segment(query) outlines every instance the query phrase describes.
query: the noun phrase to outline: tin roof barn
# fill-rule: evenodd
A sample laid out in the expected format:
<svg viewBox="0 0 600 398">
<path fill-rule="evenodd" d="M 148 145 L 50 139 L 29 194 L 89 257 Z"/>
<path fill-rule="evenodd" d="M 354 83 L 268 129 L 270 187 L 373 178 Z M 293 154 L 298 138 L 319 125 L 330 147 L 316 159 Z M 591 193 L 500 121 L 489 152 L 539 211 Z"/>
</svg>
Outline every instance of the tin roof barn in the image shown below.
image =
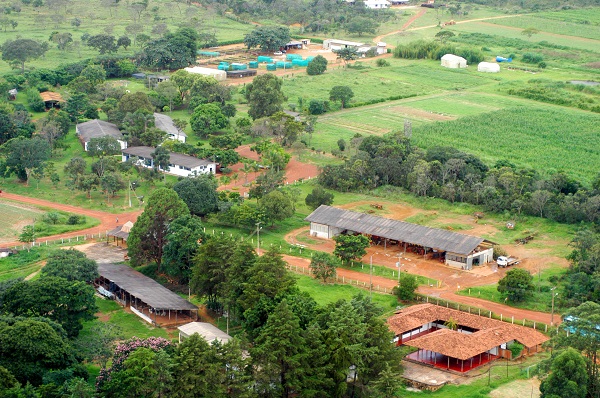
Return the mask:
<svg viewBox="0 0 600 398">
<path fill-rule="evenodd" d="M 345 233 L 350 234 L 358 233 L 370 236 L 372 240 L 381 241 L 392 244 L 418 246 L 420 250 L 437 252 L 445 255 L 445 264 L 464 269 L 471 269 L 473 265 L 478 265 L 493 261 L 493 246 L 479 237 L 461 234 L 442 229 L 432 228 L 410 223 L 322 205 L 304 219 L 311 223 L 310 228 L 311 236 L 330 239 L 337 235 Z"/>
</svg>

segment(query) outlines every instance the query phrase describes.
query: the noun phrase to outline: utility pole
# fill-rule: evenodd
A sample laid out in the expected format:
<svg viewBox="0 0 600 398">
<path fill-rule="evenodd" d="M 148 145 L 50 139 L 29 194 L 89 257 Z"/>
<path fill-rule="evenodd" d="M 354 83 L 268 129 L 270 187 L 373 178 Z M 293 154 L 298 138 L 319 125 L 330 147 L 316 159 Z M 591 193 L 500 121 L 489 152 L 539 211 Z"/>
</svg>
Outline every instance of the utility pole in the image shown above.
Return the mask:
<svg viewBox="0 0 600 398">
<path fill-rule="evenodd" d="M 131 183 L 129 177 L 128 180 L 128 201 L 130 209 L 132 207 L 131 198 Z"/>
<path fill-rule="evenodd" d="M 257 222 L 256 224 L 257 228 L 257 254 L 260 255 L 260 226 L 261 222 Z"/>
<path fill-rule="evenodd" d="M 552 297 L 551 306 L 551 326 L 553 326 L 554 310 L 554 306 L 555 296 L 559 295 L 557 294 L 559 293 L 554 293 L 555 288 L 556 290 L 556 285 L 555 287 L 551 288 Z"/>
<path fill-rule="evenodd" d="M 372 260 L 373 256 L 371 254 L 370 259 L 370 299 L 372 302 L 372 286 L 373 288 L 372 282 L 373 264 Z"/>
<path fill-rule="evenodd" d="M 398 271 L 397 269 L 398 275 L 398 286 L 400 283 L 400 273 L 401 261 L 402 253 L 399 253 L 398 257 L 398 261 L 396 265 L 397 265 Z"/>
</svg>

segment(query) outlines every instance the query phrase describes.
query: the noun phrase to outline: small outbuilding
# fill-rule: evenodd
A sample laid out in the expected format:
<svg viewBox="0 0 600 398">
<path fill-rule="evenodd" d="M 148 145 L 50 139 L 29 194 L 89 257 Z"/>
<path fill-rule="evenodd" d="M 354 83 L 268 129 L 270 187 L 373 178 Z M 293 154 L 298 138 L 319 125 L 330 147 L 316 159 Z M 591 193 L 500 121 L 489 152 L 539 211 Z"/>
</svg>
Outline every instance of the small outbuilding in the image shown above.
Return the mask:
<svg viewBox="0 0 600 398">
<path fill-rule="evenodd" d="M 188 338 L 194 334 L 197 334 L 204 338 L 209 344 L 216 340 L 223 344 L 227 343 L 232 337 L 219 329 L 215 326 L 209 323 L 205 322 L 191 322 L 184 325 L 178 327 L 179 333 L 179 342 L 181 343 L 182 340 Z"/>
<path fill-rule="evenodd" d="M 226 80 L 227 76 L 226 71 L 215 69 L 196 66 L 194 67 L 188 67 L 183 69 L 189 73 L 198 74 L 205 76 L 212 77 L 218 81 L 222 81 Z"/>
<path fill-rule="evenodd" d="M 187 134 L 176 127 L 174 123 L 172 118 L 167 115 L 162 114 L 154 112 L 154 115 L 156 128 L 160 129 L 167 134 L 167 138 L 172 140 L 176 140 L 184 143 L 186 142 Z"/>
<path fill-rule="evenodd" d="M 441 57 L 441 66 L 448 68 L 465 68 L 467 67 L 467 63 L 466 59 L 453 54 L 445 54 L 445 55 Z"/>
<path fill-rule="evenodd" d="M 55 92 L 46 91 L 40 93 L 40 96 L 45 105 L 46 109 L 59 108 L 61 103 L 65 102 L 61 95 L 60 94 Z"/>
<path fill-rule="evenodd" d="M 495 63 L 485 62 L 480 62 L 478 65 L 478 72 L 497 73 L 501 70 L 499 64 Z"/>
</svg>

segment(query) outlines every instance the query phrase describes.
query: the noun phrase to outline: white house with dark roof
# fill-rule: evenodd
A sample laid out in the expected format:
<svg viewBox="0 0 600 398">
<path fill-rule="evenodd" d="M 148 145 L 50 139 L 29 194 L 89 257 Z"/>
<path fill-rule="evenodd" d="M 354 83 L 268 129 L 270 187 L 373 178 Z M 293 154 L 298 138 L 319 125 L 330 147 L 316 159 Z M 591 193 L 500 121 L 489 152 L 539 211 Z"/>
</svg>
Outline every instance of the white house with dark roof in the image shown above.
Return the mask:
<svg viewBox="0 0 600 398">
<path fill-rule="evenodd" d="M 84 147 L 85 151 L 88 151 L 88 144 L 91 139 L 109 136 L 115 138 L 119 143 L 122 149 L 127 148 L 127 143 L 124 138 L 123 135 L 115 124 L 100 120 L 96 119 L 81 123 L 76 125 L 76 134 L 78 135 L 81 142 Z"/>
<path fill-rule="evenodd" d="M 213 161 L 205 159 L 200 159 L 192 156 L 170 152 L 169 170 L 165 170 L 159 167 L 160 171 L 180 176 L 187 177 L 202 174 L 216 173 L 217 164 Z M 154 163 L 153 154 L 156 148 L 144 146 L 138 146 L 127 148 L 122 150 L 122 162 L 126 162 L 133 158 L 137 158 L 137 164 L 147 168 L 154 168 Z"/>
<path fill-rule="evenodd" d="M 186 142 L 187 134 L 184 132 L 179 130 L 175 125 L 172 118 L 166 115 L 159 113 L 154 113 L 155 123 L 155 127 L 163 131 L 167 134 L 167 138 L 172 140 L 176 140 L 184 143 Z"/>
</svg>

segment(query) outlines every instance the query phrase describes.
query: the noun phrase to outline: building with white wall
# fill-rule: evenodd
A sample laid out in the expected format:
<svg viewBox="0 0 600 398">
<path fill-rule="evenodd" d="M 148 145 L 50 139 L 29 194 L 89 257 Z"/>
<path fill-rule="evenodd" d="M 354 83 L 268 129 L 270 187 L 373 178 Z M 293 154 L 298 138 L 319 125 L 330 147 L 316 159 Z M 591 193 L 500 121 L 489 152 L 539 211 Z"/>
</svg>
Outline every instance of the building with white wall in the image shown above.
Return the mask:
<svg viewBox="0 0 600 398">
<path fill-rule="evenodd" d="M 217 163 L 213 161 L 205 159 L 200 159 L 192 156 L 170 152 L 169 170 L 162 169 L 160 166 L 158 169 L 163 172 L 180 176 L 186 177 L 203 174 L 216 174 Z M 153 153 L 157 148 L 142 146 L 126 148 L 122 150 L 122 161 L 126 162 L 134 158 L 137 165 L 149 168 L 154 168 L 154 162 Z"/>
</svg>

